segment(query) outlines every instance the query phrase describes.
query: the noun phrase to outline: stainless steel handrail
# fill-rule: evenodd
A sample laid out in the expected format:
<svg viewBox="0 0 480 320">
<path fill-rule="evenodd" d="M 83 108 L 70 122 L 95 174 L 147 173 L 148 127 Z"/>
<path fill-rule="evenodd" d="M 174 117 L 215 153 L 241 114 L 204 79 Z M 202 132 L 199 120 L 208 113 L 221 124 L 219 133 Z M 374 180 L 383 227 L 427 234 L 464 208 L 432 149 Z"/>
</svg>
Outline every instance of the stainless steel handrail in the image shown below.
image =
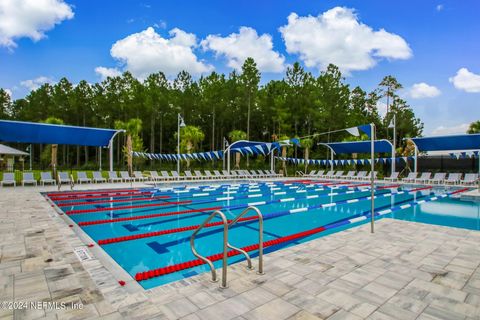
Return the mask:
<svg viewBox="0 0 480 320">
<path fill-rule="evenodd" d="M 258 247 L 259 257 L 258 274 L 264 274 L 263 267 L 263 216 L 258 208 L 254 206 L 249 206 L 244 210 L 234 219 L 227 225 L 230 227 L 236 223 L 239 219 L 251 210 L 255 211 L 258 216 L 259 224 L 259 249 Z M 250 257 L 247 252 L 239 248 L 233 246 L 228 243 L 227 244 L 228 247 L 241 253 L 245 256 L 247 260 L 247 264 L 249 269 L 253 269 Z"/>
<path fill-rule="evenodd" d="M 214 216 L 219 215 L 222 220 L 223 226 L 223 241 L 222 276 L 222 281 L 220 287 L 223 288 L 227 288 L 227 269 L 228 247 L 228 228 L 229 224 L 225 216 L 221 211 L 217 210 L 210 214 L 208 218 L 195 230 L 190 238 L 190 244 L 192 252 L 195 256 L 203 261 L 209 265 L 212 275 L 212 282 L 218 282 L 216 271 L 211 261 L 205 257 L 200 255 L 196 250 L 194 244 L 195 237 L 204 226 L 213 219 Z"/>
</svg>

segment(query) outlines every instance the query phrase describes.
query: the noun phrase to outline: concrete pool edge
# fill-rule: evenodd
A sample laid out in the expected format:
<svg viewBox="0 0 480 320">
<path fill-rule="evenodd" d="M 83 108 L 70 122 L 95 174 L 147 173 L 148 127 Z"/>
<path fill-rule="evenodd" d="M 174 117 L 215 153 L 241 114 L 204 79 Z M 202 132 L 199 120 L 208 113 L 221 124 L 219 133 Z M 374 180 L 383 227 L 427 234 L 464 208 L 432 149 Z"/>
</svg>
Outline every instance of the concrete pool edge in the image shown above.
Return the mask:
<svg viewBox="0 0 480 320">
<path fill-rule="evenodd" d="M 285 290 L 302 290 L 307 297 L 307 291 L 316 289 L 310 288 L 319 282 L 309 276 L 300 278 L 302 285 L 296 285 L 289 282 L 300 277 L 301 271 L 293 266 L 307 259 L 317 261 L 309 267 L 320 267 L 326 263 L 333 265 L 333 251 L 337 255 L 350 253 L 356 259 L 371 250 L 375 254 L 378 249 L 387 257 L 391 255 L 392 248 L 398 250 L 407 245 L 401 235 L 408 231 L 410 235 L 415 234 L 423 236 L 432 232 L 432 242 L 452 240 L 451 235 L 463 239 L 459 245 L 460 254 L 474 249 L 469 247 L 471 242 L 479 243 L 479 232 L 457 228 L 436 226 L 390 219 L 384 219 L 378 222 L 377 236 L 370 237 L 367 228 L 363 226 L 357 227 L 266 255 L 265 265 L 267 274 L 263 277 L 258 277 L 252 273 L 245 273 L 243 263 L 229 266 L 229 289 L 220 291 L 217 285 L 209 282 L 209 273 L 197 276 L 187 283 L 180 281 L 145 291 L 131 292 L 126 288 L 119 286 L 100 261 L 90 261 L 81 265 L 85 268 L 87 264 L 91 271 L 87 273 L 97 288 L 102 294 L 105 300 L 96 299 L 90 306 L 98 315 L 117 314 L 127 318 L 134 314 L 149 318 L 162 314 L 172 319 L 180 318 L 186 314 L 181 312 L 197 313 L 201 319 L 206 319 L 212 308 L 222 301 L 232 299 L 243 305 L 235 312 L 244 312 L 248 314 L 257 310 L 249 304 L 245 307 L 242 292 L 248 292 L 250 296 L 259 292 L 278 297 L 270 302 L 265 302 L 265 306 L 277 301 L 282 301 L 282 305 L 289 306 L 289 311 L 316 314 L 312 306 L 298 303 Z M 47 210 L 47 205 L 33 206 L 38 198 L 47 204 L 42 197 L 32 197 L 33 192 L 39 195 L 38 189 L 30 188 L 18 188 L 19 196 L 13 194 L 9 195 L 19 199 L 15 204 L 6 202 L 3 206 L 18 209 L 10 211 L 17 212 L 18 217 L 33 215 L 54 221 L 53 225 L 63 236 L 70 248 L 60 255 L 76 258 L 72 251 L 75 246 L 84 245 L 75 232 L 61 221 L 50 215 L 52 208 Z M 389 228 L 394 231 L 398 230 L 399 234 L 394 234 L 394 241 L 388 238 L 379 242 L 377 246 L 369 247 L 370 239 L 382 239 L 381 234 Z M 216 299 L 210 306 L 205 306 L 197 300 L 201 293 Z M 364 248 L 354 243 L 343 248 L 338 242 L 346 246 L 352 235 L 356 235 L 365 246 Z M 357 309 L 344 309 L 335 307 L 336 312 L 346 312 L 361 316 Z M 15 278 L 25 277 L 29 269 L 25 267 L 20 274 L 14 274 Z M 374 313 L 387 311 L 385 306 L 380 306 Z M 463 303 L 467 303 L 469 307 L 474 301 L 467 297 Z M 35 290 L 31 295 L 37 299 L 41 296 Z M 430 308 L 439 308 L 436 306 L 425 308 L 427 314 L 431 314 Z M 21 202 L 22 199 L 30 199 L 30 205 Z M 129 187 L 125 184 L 115 184 L 114 187 Z M 112 305 L 110 309 L 104 307 L 105 301 Z M 72 280 L 83 278 L 79 275 L 73 275 Z M 99 281 L 93 281 L 92 273 L 98 277 Z M 185 311 L 179 311 L 177 307 L 179 303 Z M 50 288 L 51 295 L 54 299 L 55 292 Z M 32 225 L 37 222 L 37 218 L 32 218 Z M 52 241 L 49 230 L 48 242 Z M 108 283 L 104 283 L 106 278 L 110 278 Z M 219 310 L 226 305 L 218 305 Z M 344 262 L 337 266 L 343 268 Z M 6 265 L 2 262 L 2 271 Z M 21 225 L 19 230 L 26 230 Z M 282 270 L 277 269 L 282 264 Z M 422 272 L 422 277 L 428 276 Z M 473 274 L 480 275 L 480 271 Z M 350 250 L 357 248 L 355 252 Z"/>
</svg>

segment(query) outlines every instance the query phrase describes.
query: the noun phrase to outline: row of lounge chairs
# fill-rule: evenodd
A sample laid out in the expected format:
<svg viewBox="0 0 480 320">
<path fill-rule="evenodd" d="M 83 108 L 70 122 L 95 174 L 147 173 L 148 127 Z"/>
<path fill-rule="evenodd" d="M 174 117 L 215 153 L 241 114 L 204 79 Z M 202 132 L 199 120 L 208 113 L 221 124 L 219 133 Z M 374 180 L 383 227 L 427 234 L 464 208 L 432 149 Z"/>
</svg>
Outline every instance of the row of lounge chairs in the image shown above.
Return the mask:
<svg viewBox="0 0 480 320">
<path fill-rule="evenodd" d="M 330 179 L 337 180 L 335 179 L 358 180 L 369 180 L 371 177 L 369 171 L 359 171 L 358 173 L 355 171 L 349 171 L 346 173 L 343 171 L 335 171 L 333 170 L 325 172 L 326 171 L 319 171 L 313 170 L 308 174 L 303 174 L 304 177 L 318 178 L 325 179 Z M 377 177 L 377 173 L 375 170 L 374 175 L 375 180 Z"/>
<path fill-rule="evenodd" d="M 229 179 L 274 178 L 280 177 L 283 175 L 267 170 L 241 170 L 231 171 L 223 170 L 221 174 L 218 170 L 214 170 L 212 175 L 211 171 L 205 170 L 203 175 L 200 170 L 195 170 L 193 174 L 191 171 L 185 171 L 183 176 L 174 171 L 168 172 L 163 170 L 159 176 L 157 171 L 150 171 L 150 175 L 144 175 L 139 171 L 134 171 L 131 177 L 127 171 L 120 171 L 120 176 L 114 171 L 108 172 L 108 178 L 104 178 L 99 170 L 92 172 L 92 178 L 88 178 L 86 172 L 82 171 L 77 172 L 77 177 L 76 182 L 73 177 L 66 172 L 59 172 L 57 179 L 53 178 L 50 172 L 40 172 L 40 180 L 36 180 L 32 172 L 24 172 L 22 178 L 22 186 L 29 185 L 38 185 L 39 183 L 43 186 L 47 184 L 69 184 L 73 182 L 80 184 L 84 183 L 121 182 L 130 182 L 151 180 L 156 181 L 214 179 Z M 13 173 L 4 173 L 3 179 L 0 183 L 2 186 L 7 185 L 11 185 L 16 186 L 15 178 Z"/>
<path fill-rule="evenodd" d="M 400 181 L 408 183 L 433 184 L 453 184 L 451 185 L 459 184 L 470 185 L 474 184 L 478 181 L 479 175 L 476 173 L 466 173 L 462 180 L 463 173 L 450 173 L 447 178 L 447 173 L 442 172 L 436 173 L 432 176 L 432 172 L 423 172 L 418 178 L 418 173 L 414 172 L 410 172 L 408 176 L 402 179 Z M 392 181 L 397 181 L 401 179 L 398 178 L 399 174 L 396 172 L 390 177 L 384 179 Z"/>
<path fill-rule="evenodd" d="M 204 174 L 199 170 L 195 170 L 193 173 L 188 170 L 184 172 L 184 176 L 179 175 L 177 171 L 171 171 L 170 173 L 167 171 L 161 171 L 159 176 L 158 171 L 150 171 L 150 176 L 152 180 L 157 181 L 182 180 L 192 180 L 235 179 L 245 179 L 268 178 L 278 178 L 283 176 L 276 173 L 272 170 L 231 170 L 230 173 L 226 170 L 218 171 L 220 170 L 213 170 L 213 174 L 210 170 L 204 170 Z"/>
<path fill-rule="evenodd" d="M 432 172 L 425 172 L 418 176 L 418 173 L 410 172 L 407 177 L 401 179 L 399 176 L 400 172 L 395 172 L 389 177 L 385 177 L 384 180 L 393 182 L 400 181 L 407 183 L 432 184 L 458 184 L 471 185 L 476 183 L 479 177 L 478 173 L 466 173 L 462 180 L 463 173 L 452 173 L 448 174 L 442 172 L 436 173 L 432 176 Z M 354 171 L 348 171 L 345 175 L 344 171 L 338 171 L 336 172 L 332 170 L 325 173 L 325 171 L 319 171 L 313 170 L 308 174 L 303 174 L 304 177 L 328 179 L 366 180 L 370 179 L 370 174 L 366 171 L 360 171 L 357 173 Z M 374 174 L 375 180 L 377 175 L 375 171 Z"/>
</svg>

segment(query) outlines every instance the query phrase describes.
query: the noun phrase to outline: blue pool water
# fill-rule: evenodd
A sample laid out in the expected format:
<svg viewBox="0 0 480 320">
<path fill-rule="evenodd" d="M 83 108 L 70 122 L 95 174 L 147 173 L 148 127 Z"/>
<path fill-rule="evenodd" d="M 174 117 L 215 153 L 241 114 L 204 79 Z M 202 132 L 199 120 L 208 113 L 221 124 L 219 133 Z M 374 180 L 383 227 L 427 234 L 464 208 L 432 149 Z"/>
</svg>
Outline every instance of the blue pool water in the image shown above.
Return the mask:
<svg viewBox="0 0 480 320">
<path fill-rule="evenodd" d="M 50 199 L 89 235 L 95 241 L 123 268 L 133 277 L 140 273 L 197 259 L 191 253 L 189 240 L 193 230 L 182 231 L 177 228 L 200 225 L 213 210 L 220 209 L 228 219 L 233 219 L 249 204 L 257 205 L 264 216 L 264 241 L 278 239 L 305 231 L 326 226 L 325 230 L 265 248 L 266 253 L 346 229 L 369 221 L 370 207 L 370 190 L 368 186 L 349 183 L 320 185 L 322 184 L 305 182 L 288 182 L 182 187 L 166 189 L 149 188 L 124 190 L 124 194 L 117 194 L 122 190 L 110 191 L 92 191 L 88 193 L 65 193 L 49 194 Z M 387 217 L 405 220 L 479 230 L 479 207 L 476 203 L 463 201 L 447 194 L 455 190 L 441 188 L 417 190 L 420 186 L 409 186 L 386 188 L 379 185 L 375 191 L 375 210 L 379 215 L 376 219 Z M 229 242 L 234 246 L 243 247 L 258 243 L 258 220 L 248 220 L 234 225 L 229 232 Z M 196 240 L 197 251 L 205 256 L 221 253 L 222 248 L 222 225 L 202 229 Z M 208 270 L 206 264 L 138 282 L 146 289 L 188 277 Z M 125 241 L 105 243 L 105 239 L 131 237 Z M 229 263 L 239 262 L 241 256 L 229 257 Z M 175 232 L 160 235 L 152 233 L 171 229 Z M 138 239 L 130 239 L 136 235 L 146 236 Z M 216 261 L 214 266 L 219 267 L 222 261 Z M 221 221 L 217 216 L 211 222 Z M 252 251 L 250 255 L 255 256 L 256 251 Z M 255 216 L 251 212 L 246 216 Z"/>
</svg>

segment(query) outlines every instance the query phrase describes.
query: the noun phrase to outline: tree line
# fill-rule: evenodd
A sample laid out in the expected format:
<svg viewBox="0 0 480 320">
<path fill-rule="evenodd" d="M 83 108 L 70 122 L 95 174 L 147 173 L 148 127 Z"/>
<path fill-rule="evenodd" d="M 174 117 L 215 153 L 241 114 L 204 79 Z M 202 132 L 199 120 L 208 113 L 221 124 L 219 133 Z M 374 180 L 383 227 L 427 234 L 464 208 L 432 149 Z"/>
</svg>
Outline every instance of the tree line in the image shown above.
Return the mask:
<svg viewBox="0 0 480 320">
<path fill-rule="evenodd" d="M 187 125 L 197 129 L 187 128 L 196 141 L 182 141 L 182 149 L 190 151 L 222 150 L 224 138 L 231 140 L 239 137 L 257 141 L 275 141 L 299 137 L 304 148 L 289 148 L 286 152 L 288 156 L 303 157 L 310 152 L 309 158 L 324 158 L 327 154 L 326 148 L 314 146 L 317 141 L 340 141 L 352 138 L 346 133 L 341 132 L 317 138 L 302 138 L 317 133 L 369 123 L 375 123 L 377 130 L 377 138 L 392 138 L 392 131 L 387 128 L 395 113 L 397 124 L 397 140 L 400 153 L 407 152 L 403 138 L 422 135 L 423 124 L 415 115 L 408 103 L 397 94 L 402 85 L 392 76 L 386 76 L 373 91 L 368 92 L 358 86 L 353 88 L 346 81 L 338 67 L 330 65 L 317 76 L 307 71 L 298 62 L 288 67 L 283 78 L 261 84 L 261 75 L 253 59 L 248 57 L 239 71 L 233 71 L 227 75 L 214 72 L 195 80 L 186 70 L 181 72 L 171 81 L 161 72 L 153 73 L 143 80 L 136 79 L 130 72 L 92 84 L 82 80 L 77 85 L 64 78 L 54 84 L 46 83 L 23 98 L 12 101 L 6 90 L 0 88 L 0 118 L 25 121 L 43 122 L 52 117 L 61 120 L 63 124 L 107 128 L 135 127 L 134 148 L 139 151 L 158 153 L 176 153 L 177 113 L 181 114 Z M 67 166 L 94 166 L 99 156 L 97 148 L 65 146 L 59 150 L 59 164 Z M 119 137 L 117 144 L 116 160 L 121 162 L 121 149 L 127 137 Z M 388 112 L 383 118 L 379 115 L 377 105 L 385 100 L 388 105 Z M 35 146 L 38 156 L 46 146 Z"/>
</svg>

